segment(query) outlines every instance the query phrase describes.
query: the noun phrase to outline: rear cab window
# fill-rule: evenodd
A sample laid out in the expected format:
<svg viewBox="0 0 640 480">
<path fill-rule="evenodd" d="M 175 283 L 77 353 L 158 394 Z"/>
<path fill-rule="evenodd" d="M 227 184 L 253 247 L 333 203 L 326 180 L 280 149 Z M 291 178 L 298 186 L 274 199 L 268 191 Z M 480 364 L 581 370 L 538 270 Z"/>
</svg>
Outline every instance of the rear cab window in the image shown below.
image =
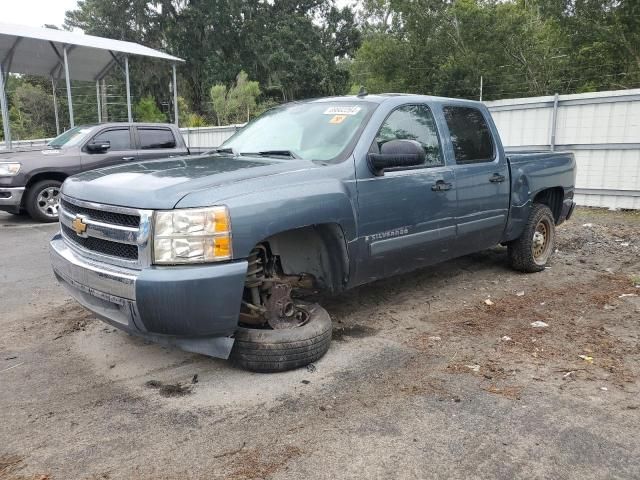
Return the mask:
<svg viewBox="0 0 640 480">
<path fill-rule="evenodd" d="M 175 148 L 177 144 L 173 132 L 169 129 L 165 128 L 139 127 L 137 128 L 140 142 L 140 149 L 144 150 L 159 149 L 166 149 Z"/>
<path fill-rule="evenodd" d="M 443 109 L 444 116 L 449 130 L 455 158 L 457 164 L 468 164 L 492 162 L 495 158 L 495 150 L 493 138 L 491 131 L 482 113 L 479 109 L 471 107 L 445 106 Z"/>
</svg>

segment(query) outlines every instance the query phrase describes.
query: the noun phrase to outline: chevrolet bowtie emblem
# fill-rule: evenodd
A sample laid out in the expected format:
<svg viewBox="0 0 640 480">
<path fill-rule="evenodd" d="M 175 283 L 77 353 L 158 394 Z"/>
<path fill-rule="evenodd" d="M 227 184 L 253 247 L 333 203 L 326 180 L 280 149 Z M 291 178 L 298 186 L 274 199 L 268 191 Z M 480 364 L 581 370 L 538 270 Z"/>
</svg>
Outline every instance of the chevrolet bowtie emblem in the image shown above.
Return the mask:
<svg viewBox="0 0 640 480">
<path fill-rule="evenodd" d="M 87 229 L 87 225 L 84 221 L 84 219 L 80 216 L 76 216 L 71 225 L 72 228 L 75 233 L 80 236 L 83 236 Z"/>
</svg>

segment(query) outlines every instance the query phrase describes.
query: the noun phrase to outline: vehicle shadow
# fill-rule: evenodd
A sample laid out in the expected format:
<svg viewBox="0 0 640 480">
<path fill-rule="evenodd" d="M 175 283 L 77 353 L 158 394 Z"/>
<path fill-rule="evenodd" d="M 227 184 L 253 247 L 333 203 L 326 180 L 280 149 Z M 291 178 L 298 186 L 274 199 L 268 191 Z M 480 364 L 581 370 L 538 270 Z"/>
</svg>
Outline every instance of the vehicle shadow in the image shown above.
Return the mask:
<svg viewBox="0 0 640 480">
<path fill-rule="evenodd" d="M 19 226 L 25 226 L 48 225 L 45 223 L 41 223 L 33 220 L 26 214 L 16 215 L 4 212 L 0 212 L 0 227 L 4 227 L 9 228 Z"/>
</svg>

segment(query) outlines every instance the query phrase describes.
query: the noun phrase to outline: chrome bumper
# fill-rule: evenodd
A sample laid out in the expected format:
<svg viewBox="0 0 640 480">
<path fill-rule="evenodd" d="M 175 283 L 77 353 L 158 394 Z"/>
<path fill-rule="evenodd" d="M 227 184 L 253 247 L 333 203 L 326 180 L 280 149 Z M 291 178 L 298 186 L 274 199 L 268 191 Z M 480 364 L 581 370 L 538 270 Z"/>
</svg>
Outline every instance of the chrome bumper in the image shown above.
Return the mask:
<svg viewBox="0 0 640 480">
<path fill-rule="evenodd" d="M 66 281 L 78 288 L 84 289 L 89 293 L 115 303 L 122 303 L 125 299 L 135 301 L 135 283 L 138 272 L 127 269 L 95 264 L 80 257 L 66 245 L 62 238 L 56 238 L 51 241 L 51 260 L 54 271 Z"/>
<path fill-rule="evenodd" d="M 23 196 L 25 191 L 25 187 L 14 187 L 10 188 L 4 187 L 0 187 L 0 207 L 14 207 L 15 209 L 19 209 L 21 205 Z"/>
<path fill-rule="evenodd" d="M 79 254 L 58 234 L 50 241 L 50 254 L 53 270 L 58 280 L 81 305 L 111 325 L 154 342 L 176 346 L 184 350 L 227 359 L 234 343 L 230 336 L 236 331 L 247 266 L 246 261 L 194 268 L 174 268 L 135 270 L 96 262 Z"/>
<path fill-rule="evenodd" d="M 60 236 L 56 236 L 50 243 L 50 256 L 53 270 L 56 276 L 77 301 L 106 321 L 117 323 L 121 327 L 136 329 L 138 326 L 136 321 L 137 313 L 135 305 L 135 284 L 138 272 L 123 268 L 112 266 L 99 265 L 81 257 L 68 247 Z"/>
</svg>

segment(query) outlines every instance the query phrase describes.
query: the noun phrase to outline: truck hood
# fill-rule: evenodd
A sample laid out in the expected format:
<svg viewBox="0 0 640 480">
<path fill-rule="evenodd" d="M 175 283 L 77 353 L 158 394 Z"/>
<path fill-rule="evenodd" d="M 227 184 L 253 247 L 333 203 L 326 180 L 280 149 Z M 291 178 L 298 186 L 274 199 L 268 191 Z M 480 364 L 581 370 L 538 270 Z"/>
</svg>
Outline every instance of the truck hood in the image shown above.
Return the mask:
<svg viewBox="0 0 640 480">
<path fill-rule="evenodd" d="M 93 170 L 71 177 L 65 181 L 62 191 L 65 195 L 82 200 L 113 205 L 144 209 L 172 209 L 185 195 L 204 189 L 237 183 L 240 192 L 242 187 L 240 182 L 258 177 L 270 177 L 318 167 L 311 161 L 289 159 L 281 160 L 256 157 L 237 157 L 215 154 L 217 155 L 185 157 L 141 162 Z"/>
<path fill-rule="evenodd" d="M 55 161 L 55 158 L 65 155 L 69 155 L 67 151 L 60 149 L 45 148 L 41 147 L 31 147 L 19 150 L 5 151 L 0 150 L 0 162 L 19 162 L 30 167 L 36 167 L 41 163 L 45 163 L 50 164 Z"/>
</svg>

